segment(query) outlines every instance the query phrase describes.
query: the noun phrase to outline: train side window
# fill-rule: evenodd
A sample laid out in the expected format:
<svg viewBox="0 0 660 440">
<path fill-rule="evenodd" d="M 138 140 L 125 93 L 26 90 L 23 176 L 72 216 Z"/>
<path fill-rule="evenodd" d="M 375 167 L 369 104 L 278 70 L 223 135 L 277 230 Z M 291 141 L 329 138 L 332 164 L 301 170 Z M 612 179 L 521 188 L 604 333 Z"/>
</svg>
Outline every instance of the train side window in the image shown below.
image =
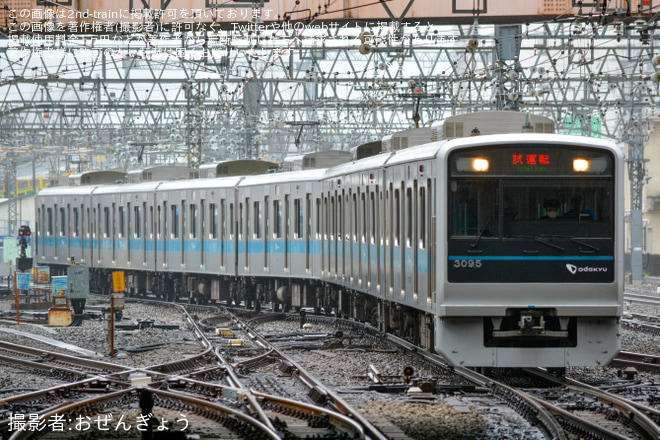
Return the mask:
<svg viewBox="0 0 660 440">
<path fill-rule="evenodd" d="M 95 206 L 92 210 L 91 230 L 92 236 L 95 239 L 100 236 L 100 227 L 101 229 L 100 222 L 100 206 L 98 210 Z"/>
<path fill-rule="evenodd" d="M 318 240 L 321 236 L 321 199 L 316 197 L 315 202 L 315 208 L 316 210 L 315 215 L 316 227 L 315 231 L 316 233 L 316 237 Z"/>
<path fill-rule="evenodd" d="M 325 233 L 325 240 L 326 238 L 327 240 L 330 235 L 330 220 L 329 222 L 330 215 L 330 211 L 328 205 L 328 197 L 324 197 L 325 227 L 324 229 Z"/>
<path fill-rule="evenodd" d="M 221 241 L 223 241 L 225 236 L 227 235 L 227 214 L 226 203 L 224 199 L 222 199 L 220 205 L 220 227 Z"/>
<path fill-rule="evenodd" d="M 86 230 L 85 225 L 86 227 L 85 219 L 88 218 L 89 210 L 87 210 L 87 217 L 85 214 L 85 209 L 83 205 L 81 205 L 80 208 L 80 232 L 81 236 L 85 235 Z M 88 227 L 87 230 L 88 232 Z"/>
<path fill-rule="evenodd" d="M 73 209 L 73 225 L 72 236 L 77 238 L 80 234 L 80 221 L 79 210 L 76 206 Z"/>
<path fill-rule="evenodd" d="M 330 229 L 330 236 L 333 240 L 337 232 L 337 226 L 336 224 L 337 220 L 335 208 L 335 196 L 331 196 L 333 197 L 330 197 L 330 215 L 332 222 L 332 226 Z"/>
<path fill-rule="evenodd" d="M 46 232 L 48 236 L 52 236 L 53 234 L 53 209 L 49 207 L 49 208 L 46 209 L 47 220 L 46 225 L 47 229 Z"/>
<path fill-rule="evenodd" d="M 243 203 L 239 203 L 239 211 L 238 216 L 239 214 L 238 222 L 239 220 L 239 225 L 237 233 L 239 240 L 243 238 L 244 229 L 243 231 L 244 224 L 244 220 Z"/>
<path fill-rule="evenodd" d="M 135 205 L 134 210 L 134 221 L 135 225 L 134 236 L 136 238 L 141 238 L 142 228 L 143 226 L 141 216 L 140 207 Z"/>
<path fill-rule="evenodd" d="M 110 235 L 111 220 L 110 215 L 110 208 L 108 207 L 104 207 L 104 217 L 103 221 L 104 225 L 104 237 L 109 239 Z"/>
<path fill-rule="evenodd" d="M 210 226 L 209 235 L 211 239 L 217 239 L 217 229 L 218 225 L 217 210 L 216 204 L 212 203 L 209 206 L 209 214 Z"/>
<path fill-rule="evenodd" d="M 156 234 L 157 232 L 157 238 L 160 239 L 161 237 L 162 223 L 161 206 L 158 206 L 157 209 L 157 219 L 158 223 L 157 225 L 157 229 Z"/>
<path fill-rule="evenodd" d="M 193 239 L 197 238 L 197 228 L 198 212 L 197 205 L 195 204 L 191 204 L 189 205 L 190 213 L 190 218 L 189 220 L 190 224 L 189 228 L 190 238 L 194 238 Z"/>
<path fill-rule="evenodd" d="M 302 203 L 302 199 L 298 198 L 294 200 L 294 215 L 296 215 L 294 222 L 294 238 L 301 238 L 303 234 L 303 220 Z"/>
<path fill-rule="evenodd" d="M 410 247 L 412 246 L 413 224 L 413 193 L 412 188 L 407 188 L 406 191 L 406 245 Z"/>
<path fill-rule="evenodd" d="M 130 239 L 131 238 L 132 228 L 131 207 L 131 203 L 128 203 L 126 209 L 125 207 L 126 227 L 125 232 L 125 236 Z"/>
<path fill-rule="evenodd" d="M 60 207 L 60 233 L 61 237 L 66 235 L 66 222 L 65 224 L 66 216 L 66 212 L 64 207 Z"/>
<path fill-rule="evenodd" d="M 178 205 L 173 204 L 172 206 L 171 204 L 171 234 L 172 238 L 178 238 L 179 236 L 179 214 Z"/>
<path fill-rule="evenodd" d="M 385 244 L 388 245 L 390 244 L 390 234 L 391 226 L 392 222 L 390 217 L 391 213 L 391 204 L 392 184 L 390 184 L 390 188 L 385 190 L 385 225 L 384 230 L 385 240 Z"/>
<path fill-rule="evenodd" d="M 124 227 L 125 221 L 124 216 L 125 218 L 125 208 L 121 205 L 118 209 L 118 237 L 122 238 L 125 234 Z"/>
<path fill-rule="evenodd" d="M 261 225 L 262 221 L 261 214 L 262 216 L 261 209 L 261 202 L 256 200 L 253 204 L 253 214 L 254 218 L 253 223 L 253 227 L 254 231 L 253 232 L 254 238 L 258 239 L 261 238 Z"/>
<path fill-rule="evenodd" d="M 394 193 L 394 221 L 393 225 L 394 239 L 394 245 L 399 247 L 400 243 L 400 229 L 401 223 L 400 225 L 401 216 L 400 210 L 401 206 L 400 201 L 400 190 L 395 188 Z"/>
<path fill-rule="evenodd" d="M 181 221 L 181 238 L 185 240 L 185 236 L 187 228 L 186 207 L 185 203 L 183 200 L 181 203 L 180 215 Z"/>
<path fill-rule="evenodd" d="M 273 200 L 274 229 L 273 230 L 274 238 L 282 238 L 282 221 L 281 200 Z"/>
<path fill-rule="evenodd" d="M 337 211 L 334 212 L 337 217 L 337 224 L 336 235 L 338 240 L 342 240 L 346 232 L 345 207 L 341 200 L 346 200 L 346 196 L 337 195 Z"/>
<path fill-rule="evenodd" d="M 350 235 L 352 235 L 352 240 L 357 243 L 357 233 L 359 221 L 358 220 L 357 196 L 355 192 L 352 196 L 352 207 L 351 205 L 352 214 L 351 218 L 352 218 Z"/>
<path fill-rule="evenodd" d="M 230 202 L 229 209 L 229 238 L 232 239 L 234 238 L 234 204 Z"/>
<path fill-rule="evenodd" d="M 367 224 L 366 207 L 365 193 L 362 193 L 361 196 L 361 235 L 361 243 L 366 243 L 367 228 Z"/>
<path fill-rule="evenodd" d="M 426 188 L 423 186 L 419 188 L 419 208 L 420 224 L 419 245 L 421 249 L 426 249 L 426 217 L 427 213 L 426 206 Z"/>
<path fill-rule="evenodd" d="M 375 198 L 375 192 L 370 192 L 370 226 L 371 224 L 370 231 L 370 244 L 376 244 L 376 239 L 375 235 L 376 231 L 376 215 L 377 217 Z M 378 189 L 376 186 L 376 193 Z"/>
</svg>

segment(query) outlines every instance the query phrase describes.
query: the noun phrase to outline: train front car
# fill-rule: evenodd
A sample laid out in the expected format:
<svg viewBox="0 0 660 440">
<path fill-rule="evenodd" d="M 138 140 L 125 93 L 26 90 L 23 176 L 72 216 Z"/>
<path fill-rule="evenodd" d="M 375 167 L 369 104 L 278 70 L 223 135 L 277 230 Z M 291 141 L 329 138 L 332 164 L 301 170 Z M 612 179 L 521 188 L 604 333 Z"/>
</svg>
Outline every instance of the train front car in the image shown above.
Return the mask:
<svg viewBox="0 0 660 440">
<path fill-rule="evenodd" d="M 436 329 L 436 349 L 456 365 L 495 367 L 553 367 L 606 365 L 620 350 L 619 321 L 622 311 L 623 283 L 623 164 L 621 152 L 613 143 L 576 136 L 515 134 L 467 138 L 448 142 L 440 153 L 447 175 L 444 188 L 439 189 L 439 203 L 447 208 L 440 231 L 446 233 L 447 245 L 443 261 L 438 263 L 438 273 L 445 273 L 444 286 L 439 286 Z"/>
</svg>

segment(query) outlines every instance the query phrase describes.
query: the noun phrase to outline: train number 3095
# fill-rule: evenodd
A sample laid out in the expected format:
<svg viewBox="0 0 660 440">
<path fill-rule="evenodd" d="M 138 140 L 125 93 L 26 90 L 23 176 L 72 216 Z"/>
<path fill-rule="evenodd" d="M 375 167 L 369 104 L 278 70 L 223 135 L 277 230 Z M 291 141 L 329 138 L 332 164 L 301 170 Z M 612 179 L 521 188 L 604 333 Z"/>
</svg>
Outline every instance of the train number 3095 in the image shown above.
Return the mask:
<svg viewBox="0 0 660 440">
<path fill-rule="evenodd" d="M 463 259 L 461 260 L 454 260 L 453 265 L 454 268 L 473 268 L 477 269 L 482 267 L 482 262 L 481 260 Z"/>
</svg>

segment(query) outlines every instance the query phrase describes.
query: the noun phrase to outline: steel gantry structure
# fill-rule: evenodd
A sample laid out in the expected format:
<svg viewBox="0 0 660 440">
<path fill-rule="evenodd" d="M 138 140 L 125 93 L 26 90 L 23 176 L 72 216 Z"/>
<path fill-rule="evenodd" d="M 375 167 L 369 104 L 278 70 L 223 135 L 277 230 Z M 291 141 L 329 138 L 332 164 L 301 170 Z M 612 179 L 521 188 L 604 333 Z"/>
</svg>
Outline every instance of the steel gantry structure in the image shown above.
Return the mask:
<svg viewBox="0 0 660 440">
<path fill-rule="evenodd" d="M 312 14 L 285 12 L 264 22 L 263 2 L 255 2 L 246 21 L 218 20 L 219 5 L 206 1 L 206 10 L 212 11 L 211 19 L 188 27 L 162 21 L 169 2 L 161 2 L 160 10 L 147 10 L 151 25 L 134 28 L 106 20 L 98 27 L 61 28 L 58 11 L 71 11 L 73 7 L 46 1 L 39 31 L 23 24 L 33 22 L 7 12 L 4 38 L 0 42 L 0 140 L 5 150 L 34 155 L 37 150 L 82 155 L 86 167 L 101 166 L 128 169 L 140 166 L 144 144 L 151 155 L 195 167 L 201 163 L 228 158 L 266 158 L 280 161 L 290 153 L 331 149 L 347 149 L 414 126 L 425 126 L 448 115 L 491 109 L 507 109 L 550 116 L 562 132 L 608 137 L 627 144 L 631 195 L 631 240 L 634 279 L 641 279 L 641 218 L 645 160 L 643 152 L 649 119 L 656 117 L 660 77 L 660 55 L 656 54 L 657 11 L 651 3 L 638 11 L 566 0 L 569 8 L 550 16 L 526 16 L 519 19 L 490 17 L 482 0 L 455 20 L 434 16 L 431 8 L 422 19 L 409 16 L 416 6 L 420 10 L 428 0 L 395 0 L 365 4 L 370 8 L 380 8 L 387 20 L 336 19 L 336 2 L 319 3 Z M 360 8 L 359 2 L 345 7 L 345 12 Z M 56 166 L 55 172 L 77 171 Z"/>
</svg>

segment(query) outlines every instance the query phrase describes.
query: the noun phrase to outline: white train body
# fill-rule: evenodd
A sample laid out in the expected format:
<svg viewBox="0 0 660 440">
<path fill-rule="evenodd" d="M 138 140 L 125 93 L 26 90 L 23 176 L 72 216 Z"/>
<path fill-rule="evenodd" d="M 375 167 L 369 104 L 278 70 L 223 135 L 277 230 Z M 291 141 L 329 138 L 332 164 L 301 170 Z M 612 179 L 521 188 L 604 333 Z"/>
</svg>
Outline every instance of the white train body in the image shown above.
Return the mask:
<svg viewBox="0 0 660 440">
<path fill-rule="evenodd" d="M 62 271 L 72 258 L 93 268 L 94 285 L 105 290 L 112 271 L 126 271 L 128 293 L 186 297 L 193 301 L 226 301 L 252 304 L 271 302 L 286 307 L 312 307 L 365 320 L 440 353 L 456 365 L 497 367 L 605 365 L 619 352 L 623 283 L 623 161 L 621 151 L 609 141 L 549 134 L 510 134 L 444 140 L 350 162 L 326 169 L 250 176 L 128 184 L 46 188 L 37 196 L 37 263 Z M 560 205 L 557 219 L 545 219 L 549 199 Z M 580 212 L 572 219 L 571 200 L 581 198 Z"/>
</svg>

